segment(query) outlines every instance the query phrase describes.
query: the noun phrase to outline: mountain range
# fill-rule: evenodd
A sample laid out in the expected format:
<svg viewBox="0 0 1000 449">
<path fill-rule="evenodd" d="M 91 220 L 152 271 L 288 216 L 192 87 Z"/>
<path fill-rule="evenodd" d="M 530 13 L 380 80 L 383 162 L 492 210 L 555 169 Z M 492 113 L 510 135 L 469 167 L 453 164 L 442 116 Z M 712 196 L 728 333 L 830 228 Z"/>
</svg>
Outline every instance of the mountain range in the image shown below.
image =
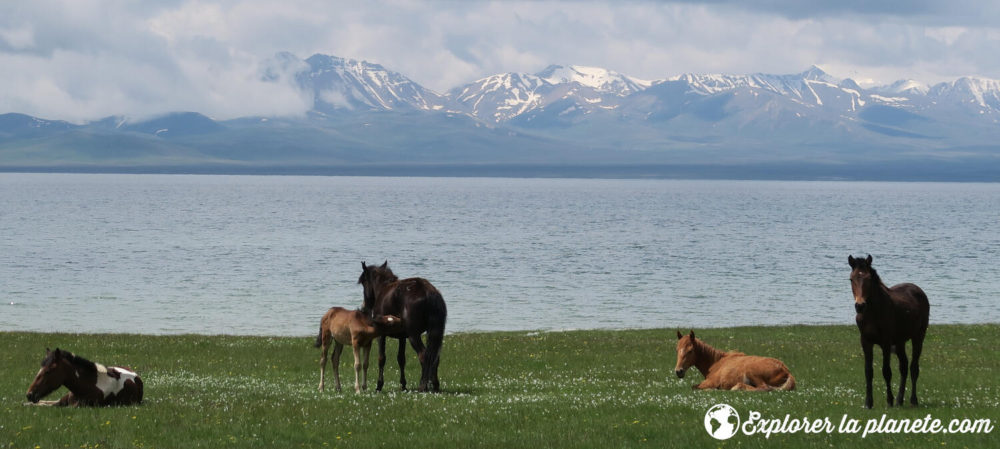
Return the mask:
<svg viewBox="0 0 1000 449">
<path fill-rule="evenodd" d="M 261 71 L 263 81 L 283 82 L 276 72 L 292 70 L 294 84 L 313 104 L 303 115 L 215 120 L 196 111 L 178 112 L 140 121 L 117 116 L 81 124 L 29 116 L 12 111 L 0 115 L 0 170 L 169 171 L 368 173 L 405 174 L 477 174 L 692 177 L 1000 180 L 1000 80 L 966 77 L 932 86 L 905 79 L 888 85 L 863 87 L 853 80 L 835 78 L 816 66 L 797 74 L 686 74 L 650 81 L 596 67 L 552 65 L 537 73 L 499 73 L 439 94 L 379 64 L 318 54 L 303 60 L 286 52 L 269 59 Z"/>
</svg>

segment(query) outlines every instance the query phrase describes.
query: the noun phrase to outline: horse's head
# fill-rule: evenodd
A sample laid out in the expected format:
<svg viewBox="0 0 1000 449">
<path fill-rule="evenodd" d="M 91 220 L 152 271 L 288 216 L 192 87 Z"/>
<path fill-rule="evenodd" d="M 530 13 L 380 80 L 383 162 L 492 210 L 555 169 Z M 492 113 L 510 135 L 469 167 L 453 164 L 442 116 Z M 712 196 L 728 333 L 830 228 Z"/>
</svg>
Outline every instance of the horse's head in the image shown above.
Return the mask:
<svg viewBox="0 0 1000 449">
<path fill-rule="evenodd" d="M 31 403 L 36 403 L 42 398 L 46 396 L 64 384 L 73 369 L 70 361 L 65 358 L 66 353 L 57 348 L 54 352 L 46 348 L 46 355 L 41 363 L 41 367 L 34 379 L 27 392 L 27 398 Z"/>
<path fill-rule="evenodd" d="M 362 260 L 362 272 L 357 283 L 363 286 L 363 303 L 361 309 L 362 313 L 368 316 L 372 316 L 376 300 L 377 293 L 383 285 L 398 280 L 398 279 L 389 268 L 386 261 L 380 266 L 368 266 Z"/>
<path fill-rule="evenodd" d="M 879 287 L 880 281 L 874 268 L 872 268 L 872 256 L 868 255 L 866 259 L 856 258 L 849 255 L 848 261 L 852 269 L 850 276 L 852 290 L 855 301 L 855 308 L 857 313 L 862 313 L 868 304 L 868 301 L 875 289 Z"/>
<path fill-rule="evenodd" d="M 696 359 L 695 350 L 695 335 L 692 329 L 688 335 L 682 335 L 678 330 L 677 335 L 678 341 L 676 346 L 677 352 L 677 362 L 675 368 L 675 373 L 679 378 L 683 378 L 686 372 L 691 366 L 695 364 Z"/>
</svg>

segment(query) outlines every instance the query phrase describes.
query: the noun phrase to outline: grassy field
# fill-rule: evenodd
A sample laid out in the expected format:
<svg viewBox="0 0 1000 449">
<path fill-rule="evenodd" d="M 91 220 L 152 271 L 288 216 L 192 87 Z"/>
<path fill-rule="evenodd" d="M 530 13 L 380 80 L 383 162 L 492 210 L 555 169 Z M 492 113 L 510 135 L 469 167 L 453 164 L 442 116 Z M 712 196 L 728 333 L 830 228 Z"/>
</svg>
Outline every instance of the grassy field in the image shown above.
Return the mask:
<svg viewBox="0 0 1000 449">
<path fill-rule="evenodd" d="M 765 393 L 692 391 L 690 387 L 703 378 L 693 369 L 683 381 L 673 374 L 675 330 L 476 333 L 447 335 L 441 365 L 442 395 L 399 393 L 392 341 L 385 393 L 334 392 L 329 377 L 325 394 L 318 392 L 318 350 L 312 347 L 312 339 L 227 336 L 166 336 L 0 333 L 0 448 L 385 447 L 691 447 L 999 447 L 1000 429 L 987 434 L 875 434 L 863 439 L 860 434 L 775 434 L 768 437 L 738 433 L 726 442 L 712 439 L 703 428 L 704 413 L 716 403 L 730 403 L 745 420 L 752 409 L 769 418 L 828 418 L 836 425 L 845 414 L 862 422 L 879 417 L 921 419 L 928 415 L 943 421 L 960 418 L 1000 420 L 1000 325 L 931 326 L 925 346 L 920 383 L 920 407 L 885 408 L 884 387 L 877 360 L 874 410 L 863 409 L 863 363 L 855 327 L 764 327 L 696 330 L 698 336 L 716 347 L 781 358 L 798 378 L 797 391 Z M 23 406 L 25 393 L 47 346 L 64 348 L 102 363 L 129 365 L 144 378 L 146 402 L 138 407 L 95 409 L 63 409 Z M 419 367 L 411 349 L 406 373 L 412 388 L 419 381 Z M 349 352 L 341 361 L 344 386 L 354 385 Z M 372 387 L 376 373 L 372 357 Z"/>
</svg>

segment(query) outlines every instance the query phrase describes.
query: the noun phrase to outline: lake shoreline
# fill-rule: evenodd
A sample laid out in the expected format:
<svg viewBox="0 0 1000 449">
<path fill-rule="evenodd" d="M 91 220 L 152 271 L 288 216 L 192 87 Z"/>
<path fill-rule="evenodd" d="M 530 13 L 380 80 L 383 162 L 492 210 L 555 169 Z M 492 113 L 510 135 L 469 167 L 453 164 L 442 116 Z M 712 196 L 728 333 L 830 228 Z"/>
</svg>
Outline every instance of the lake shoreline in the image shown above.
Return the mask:
<svg viewBox="0 0 1000 449">
<path fill-rule="evenodd" d="M 498 330 L 472 330 L 447 333 L 446 337 L 504 335 L 519 336 L 535 336 L 549 334 L 568 334 L 650 332 L 664 332 L 669 335 L 676 331 L 702 330 L 714 332 L 757 330 L 761 331 L 793 328 L 812 329 L 838 329 L 842 328 L 857 329 L 856 324 L 833 324 L 792 323 L 780 325 L 772 324 L 727 326 L 646 327 L 636 328 L 544 329 Z M 0 335 L 37 335 L 87 337 L 99 337 L 103 336 L 126 337 L 175 338 L 199 337 L 210 338 L 249 338 L 272 339 L 314 339 L 316 335 L 286 335 L 206 333 L 165 333 L 93 332 L 73 332 L 57 331 L 49 332 L 0 329 Z M 944 327 L 953 328 L 1000 327 L 1000 321 L 996 322 L 966 323 L 930 323 L 929 329 Z"/>
<path fill-rule="evenodd" d="M 0 166 L 0 173 L 77 174 L 157 174 L 359 177 L 425 177 L 559 179 L 637 179 L 731 181 L 736 180 L 757 181 L 928 182 L 968 183 L 1000 183 L 1000 173 L 990 164 L 958 164 L 933 159 L 932 161 L 903 161 L 896 163 L 875 163 L 867 165 L 847 165 L 836 163 L 785 162 L 734 164 L 563 164 L 549 163 L 527 164 L 505 163 L 395 163 L 324 165 L 320 164 L 302 165 L 259 164 L 248 163 L 183 165 L 105 165 L 99 164 Z"/>
</svg>

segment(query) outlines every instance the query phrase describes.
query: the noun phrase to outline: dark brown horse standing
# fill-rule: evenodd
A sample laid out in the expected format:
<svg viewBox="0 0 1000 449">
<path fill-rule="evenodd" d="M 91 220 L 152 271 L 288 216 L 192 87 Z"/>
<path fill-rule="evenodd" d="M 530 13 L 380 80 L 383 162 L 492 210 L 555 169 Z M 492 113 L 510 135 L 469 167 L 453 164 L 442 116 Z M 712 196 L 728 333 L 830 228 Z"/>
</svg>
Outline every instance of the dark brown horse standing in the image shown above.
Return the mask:
<svg viewBox="0 0 1000 449">
<path fill-rule="evenodd" d="M 143 400 L 143 382 L 136 373 L 128 369 L 120 367 L 108 367 L 88 360 L 57 348 L 55 351 L 46 350 L 46 355 L 34 380 L 28 389 L 27 398 L 33 404 L 56 406 L 103 406 L 140 404 Z M 39 401 L 44 397 L 64 385 L 71 391 L 57 401 Z"/>
<path fill-rule="evenodd" d="M 447 314 L 445 302 L 441 294 L 430 282 L 422 278 L 410 278 L 399 280 L 388 267 L 386 262 L 380 266 L 368 266 L 362 261 L 363 270 L 357 282 L 363 286 L 364 300 L 362 311 L 376 321 L 382 316 L 393 315 L 402 319 L 406 331 L 388 335 L 401 341 L 397 358 L 400 368 L 401 389 L 406 390 L 404 370 L 405 364 L 405 346 L 402 339 L 406 337 L 416 351 L 422 368 L 419 391 L 440 391 L 438 370 Z M 383 376 L 385 360 L 385 336 L 380 336 L 379 341 L 379 373 L 376 390 L 381 392 L 384 382 Z M 426 348 L 421 336 L 427 334 Z"/>
<path fill-rule="evenodd" d="M 899 390 L 895 400 L 896 405 L 902 405 L 908 372 L 905 343 L 912 339 L 912 362 L 908 365 L 912 384 L 910 403 L 915 406 L 918 402 L 916 387 L 919 374 L 919 362 L 929 317 L 929 303 L 926 294 L 916 285 L 909 283 L 898 284 L 890 288 L 885 285 L 872 265 L 872 256 L 868 255 L 866 259 L 849 257 L 848 261 L 852 269 L 850 277 L 857 315 L 856 319 L 865 360 L 866 392 L 865 407 L 870 409 L 873 405 L 872 387 L 873 375 L 873 345 L 880 345 L 883 354 L 882 371 L 886 383 L 888 407 L 894 404 L 891 383 L 890 354 L 896 352 L 901 377 Z"/>
</svg>

